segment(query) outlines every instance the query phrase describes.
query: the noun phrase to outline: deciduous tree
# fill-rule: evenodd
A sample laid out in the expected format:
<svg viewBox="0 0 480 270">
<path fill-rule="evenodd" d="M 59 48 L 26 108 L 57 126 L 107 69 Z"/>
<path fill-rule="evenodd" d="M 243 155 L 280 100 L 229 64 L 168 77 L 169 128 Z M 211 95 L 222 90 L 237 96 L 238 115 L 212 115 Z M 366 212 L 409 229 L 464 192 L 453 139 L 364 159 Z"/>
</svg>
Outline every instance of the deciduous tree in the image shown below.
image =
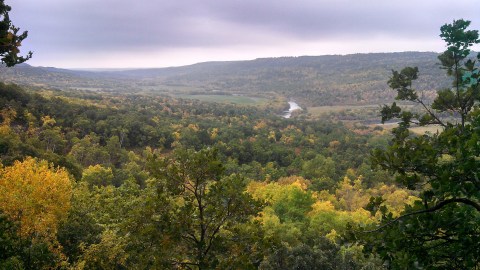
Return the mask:
<svg viewBox="0 0 480 270">
<path fill-rule="evenodd" d="M 174 252 L 170 260 L 172 264 L 182 267 L 194 267 L 198 269 L 211 269 L 217 264 L 218 256 L 228 250 L 228 242 L 236 238 L 233 228 L 238 224 L 247 222 L 251 216 L 259 212 L 259 203 L 245 192 L 245 180 L 237 175 L 225 176 L 223 166 L 217 156 L 217 151 L 212 149 L 204 149 L 197 152 L 192 150 L 177 150 L 172 157 L 164 158 L 154 158 L 149 165 L 152 175 L 156 178 L 157 198 L 166 198 L 170 203 L 171 208 L 168 218 L 164 220 L 168 226 L 174 228 L 168 231 L 172 234 L 166 238 L 173 239 L 178 238 L 178 242 L 173 246 Z M 157 218 L 161 218 L 157 213 Z"/>
<path fill-rule="evenodd" d="M 58 225 L 66 216 L 70 207 L 71 185 L 70 178 L 67 172 L 61 168 L 56 168 L 44 161 L 28 157 L 22 162 L 17 161 L 11 166 L 0 169 L 0 209 L 10 220 L 20 223 L 19 233 L 24 237 L 37 236 L 49 239 L 55 239 Z"/>
<path fill-rule="evenodd" d="M 388 214 L 383 207 L 377 207 L 383 199 L 372 199 L 370 206 L 370 210 L 379 210 L 383 212 L 383 224 L 366 234 L 360 234 L 364 240 L 367 252 L 374 250 L 395 269 L 477 269 L 480 265 L 480 150 L 479 144 L 480 134 L 480 91 L 479 68 L 480 54 L 474 56 L 470 49 L 472 45 L 480 43 L 478 31 L 467 29 L 471 22 L 464 20 L 457 20 L 442 26 L 440 35 L 447 45 L 447 50 L 438 57 L 442 67 L 452 79 L 452 87 L 438 91 L 438 95 L 430 106 L 419 91 L 414 88 L 414 82 L 419 73 L 417 67 L 407 67 L 399 72 L 394 71 L 388 83 L 396 91 L 398 100 L 417 103 L 424 109 L 424 113 L 416 113 L 403 109 L 395 103 L 382 109 L 382 121 L 399 118 L 399 126 L 393 130 L 393 138 L 387 150 L 378 150 L 373 153 L 373 162 L 379 166 L 396 174 L 397 181 L 411 189 L 419 190 L 421 199 L 410 206 L 398 217 Z M 433 134 L 417 136 L 410 132 L 409 128 L 414 125 L 434 125 L 442 126 L 442 130 Z"/>
</svg>

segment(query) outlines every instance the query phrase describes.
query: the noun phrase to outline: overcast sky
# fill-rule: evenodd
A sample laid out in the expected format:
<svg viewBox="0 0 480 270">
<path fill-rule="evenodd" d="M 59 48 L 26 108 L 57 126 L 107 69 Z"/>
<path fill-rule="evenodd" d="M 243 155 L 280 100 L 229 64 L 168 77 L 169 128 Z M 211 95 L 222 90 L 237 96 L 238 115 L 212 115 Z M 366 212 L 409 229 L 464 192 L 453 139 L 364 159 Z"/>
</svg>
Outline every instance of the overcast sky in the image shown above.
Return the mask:
<svg viewBox="0 0 480 270">
<path fill-rule="evenodd" d="M 255 0 L 4 0 L 12 9 L 10 15 L 14 25 L 30 32 L 22 47 L 23 52 L 30 50 L 34 51 L 34 57 L 28 63 L 32 65 L 77 68 L 163 67 L 182 65 L 214 60 L 246 60 L 265 57 L 411 51 L 443 51 L 445 47 L 438 35 L 440 26 L 461 18 L 473 21 L 471 28 L 480 30 L 480 0 Z"/>
</svg>

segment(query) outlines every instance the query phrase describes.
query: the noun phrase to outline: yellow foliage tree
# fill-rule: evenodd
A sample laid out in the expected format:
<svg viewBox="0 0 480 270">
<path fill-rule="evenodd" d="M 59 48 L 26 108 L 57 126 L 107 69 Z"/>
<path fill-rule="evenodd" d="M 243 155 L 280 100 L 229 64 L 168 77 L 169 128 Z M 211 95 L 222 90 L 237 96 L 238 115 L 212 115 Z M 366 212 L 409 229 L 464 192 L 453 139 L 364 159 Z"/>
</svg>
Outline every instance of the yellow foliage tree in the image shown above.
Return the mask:
<svg viewBox="0 0 480 270">
<path fill-rule="evenodd" d="M 66 217 L 70 206 L 70 201 L 72 190 L 69 174 L 63 168 L 55 168 L 46 161 L 28 157 L 22 162 L 16 161 L 12 166 L 0 168 L 0 210 L 8 217 L 12 220 L 20 224 L 19 232 L 22 237 L 32 237 L 37 238 L 52 239 L 56 236 L 58 224 Z"/>
<path fill-rule="evenodd" d="M 338 186 L 335 192 L 338 200 L 340 208 L 344 209 L 348 211 L 354 211 L 361 208 L 365 207 L 368 203 L 371 196 L 364 191 L 362 185 L 362 178 L 360 177 L 352 182 L 348 177 L 344 177 L 344 180 L 338 184 Z"/>
</svg>

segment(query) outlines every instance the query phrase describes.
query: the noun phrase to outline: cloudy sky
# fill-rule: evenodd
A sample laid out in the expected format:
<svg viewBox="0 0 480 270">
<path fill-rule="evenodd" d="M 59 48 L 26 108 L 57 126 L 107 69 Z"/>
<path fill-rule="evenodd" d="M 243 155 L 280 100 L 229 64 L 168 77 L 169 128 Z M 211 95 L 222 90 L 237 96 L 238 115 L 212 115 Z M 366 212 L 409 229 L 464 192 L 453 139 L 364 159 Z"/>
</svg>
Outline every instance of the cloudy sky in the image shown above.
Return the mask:
<svg viewBox="0 0 480 270">
<path fill-rule="evenodd" d="M 11 18 L 16 26 L 29 31 L 29 36 L 22 46 L 22 51 L 34 50 L 34 57 L 28 63 L 32 65 L 78 68 L 166 67 L 215 60 L 247 60 L 262 57 L 363 53 L 374 52 L 418 51 L 442 51 L 446 47 L 438 36 L 440 26 L 456 19 L 464 18 L 472 21 L 471 29 L 480 29 L 480 0 L 4 0 L 12 7 Z"/>
</svg>

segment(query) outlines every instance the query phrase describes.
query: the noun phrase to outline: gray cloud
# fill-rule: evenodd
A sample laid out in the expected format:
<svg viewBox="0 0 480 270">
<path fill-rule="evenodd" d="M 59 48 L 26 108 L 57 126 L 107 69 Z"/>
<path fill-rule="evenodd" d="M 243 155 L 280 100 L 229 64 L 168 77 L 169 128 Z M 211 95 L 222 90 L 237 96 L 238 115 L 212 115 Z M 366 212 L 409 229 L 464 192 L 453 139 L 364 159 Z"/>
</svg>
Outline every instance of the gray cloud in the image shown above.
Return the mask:
<svg viewBox="0 0 480 270">
<path fill-rule="evenodd" d="M 403 39 L 437 39 L 439 26 L 456 18 L 470 19 L 478 26 L 480 22 L 480 16 L 476 8 L 478 4 L 478 0 L 447 0 L 443 1 L 429 0 L 409 0 L 397 1 L 375 0 L 193 0 L 53 0 L 5 0 L 13 9 L 12 18 L 17 26 L 30 31 L 27 48 L 49 53 L 72 54 L 79 52 L 85 54 L 92 53 L 125 52 L 145 52 L 174 48 L 216 48 L 241 45 L 256 46 L 278 45 L 280 41 L 304 42 L 341 40 L 354 42 L 355 40 L 378 36 L 388 36 Z"/>
</svg>

